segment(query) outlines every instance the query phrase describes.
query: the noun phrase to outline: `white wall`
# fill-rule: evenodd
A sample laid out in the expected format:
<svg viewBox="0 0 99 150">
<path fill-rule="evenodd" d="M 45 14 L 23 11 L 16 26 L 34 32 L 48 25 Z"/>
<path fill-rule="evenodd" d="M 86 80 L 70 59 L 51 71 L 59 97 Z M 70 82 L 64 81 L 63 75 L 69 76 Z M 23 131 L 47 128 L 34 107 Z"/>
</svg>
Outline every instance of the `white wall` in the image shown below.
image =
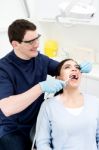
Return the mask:
<svg viewBox="0 0 99 150">
<path fill-rule="evenodd" d="M 10 51 L 11 51 L 12 47 L 11 46 L 8 39 L 7 32 L 6 31 L 2 31 L 1 33 L 0 31 L 0 58 L 4 56 L 4 55 Z"/>
<path fill-rule="evenodd" d="M 44 42 L 48 39 L 55 39 L 59 44 L 59 49 L 61 54 L 62 52 L 62 48 L 67 51 L 73 48 L 78 47 L 83 47 L 91 49 L 94 49 L 95 52 L 97 52 L 95 56 L 94 54 L 94 58 L 96 55 L 98 64 L 99 64 L 99 46 L 98 42 L 99 38 L 99 25 L 79 25 L 68 27 L 64 26 L 66 25 L 56 23 L 54 22 L 38 21 L 38 18 L 36 14 L 37 9 L 37 1 L 35 0 L 26 0 L 27 4 L 32 4 L 28 7 L 30 10 L 30 15 L 31 19 L 30 20 L 37 24 L 39 32 L 42 34 L 40 48 L 42 49 L 41 52 L 43 52 Z M 0 58 L 2 57 L 11 50 L 12 50 L 12 48 L 9 42 L 7 32 L 7 28 L 10 23 L 17 18 L 27 18 L 29 14 L 26 11 L 24 6 L 22 2 L 22 0 L 10 0 L 11 4 L 10 2 L 5 0 L 0 0 L 0 13 L 1 17 L 0 26 Z M 97 81 L 99 81 L 98 78 L 94 83 L 94 77 L 92 82 L 88 80 L 88 82 L 86 82 L 86 78 L 83 83 L 81 88 L 89 93 L 92 93 L 98 96 L 99 96 L 98 87 L 96 87 L 96 83 L 99 85 Z M 5 14 L 5 8 L 6 8 L 6 14 L 8 15 L 3 14 L 4 12 Z M 96 90 L 94 91 L 93 92 L 94 88 L 91 87 L 95 87 Z M 5 6 L 5 5 L 4 1 L 6 1 L 6 7 Z M 78 55 L 76 52 L 75 54 L 78 56 Z M 87 83 L 88 83 L 89 84 L 84 84 Z M 89 60 L 89 55 L 88 58 Z M 13 12 L 13 16 L 12 14 Z M 15 19 L 14 17 L 15 15 Z"/>
<path fill-rule="evenodd" d="M 0 0 L 0 58 L 4 56 L 7 53 L 12 50 L 12 47 L 9 42 L 7 32 L 8 26 L 16 19 L 23 18 L 27 18 L 29 14 L 28 13 L 24 3 L 26 1 L 24 0 Z M 32 0 L 32 4 L 34 1 L 35 0 Z M 34 7 L 34 4 L 33 5 Z"/>
<path fill-rule="evenodd" d="M 55 23 L 55 19 L 53 22 L 53 20 L 55 17 L 59 12 L 58 5 L 62 0 L 40 0 L 34 0 L 34 7 L 32 1 L 32 0 L 27 1 L 30 10 L 30 14 L 31 18 L 35 18 L 36 21 L 38 21 L 37 23 L 39 30 L 40 31 L 42 35 L 41 42 L 41 49 L 43 49 L 45 41 L 48 39 L 52 39 L 56 40 L 59 44 L 59 56 L 63 49 L 69 52 L 70 54 L 70 50 L 73 51 L 71 56 L 74 56 L 75 52 L 74 53 L 75 49 L 83 51 L 81 54 L 82 55 L 88 59 L 87 55 L 89 56 L 89 60 L 96 63 L 99 63 L 99 47 L 98 43 L 99 35 L 99 8 L 98 10 L 99 5 L 99 1 L 97 0 L 88 0 L 84 1 L 87 2 L 91 3 L 93 1 L 94 6 L 96 7 L 96 11 L 95 16 L 91 21 L 91 25 L 90 23 L 86 25 L 76 25 L 68 27 L 64 24 Z M 78 50 L 79 56 L 77 57 L 81 58 L 80 55 L 79 51 Z M 85 53 L 84 49 L 87 49 L 86 53 Z"/>
<path fill-rule="evenodd" d="M 64 49 L 68 51 L 71 49 L 79 47 L 77 48 L 86 48 L 91 49 L 98 53 L 99 53 L 99 26 L 85 25 L 79 25 L 68 27 L 65 26 L 61 24 L 45 22 L 40 22 L 40 24 L 41 30 L 43 35 L 42 35 L 44 38 L 44 42 L 47 39 L 55 39 L 59 44 L 59 48 L 60 50 Z M 96 59 L 94 55 L 95 60 L 96 62 Z"/>
<path fill-rule="evenodd" d="M 28 0 L 25 2 L 27 2 L 30 13 L 31 21 L 32 21 L 37 24 L 39 32 L 42 34 L 40 47 L 43 49 L 43 46 L 46 39 L 54 39 L 58 41 L 59 45 L 59 50 L 66 49 L 67 51 L 71 49 L 76 47 L 80 47 L 92 49 L 99 54 L 99 46 L 98 42 L 99 36 L 99 26 L 93 25 L 76 25 L 69 27 L 64 26 L 66 25 L 56 23 L 54 22 L 38 21 L 37 13 L 38 9 L 36 9 L 41 7 L 36 7 L 40 4 L 35 0 Z M 2 22 L 0 26 L 0 57 L 4 56 L 7 52 L 11 50 L 12 48 L 8 40 L 7 33 L 7 28 L 11 21 L 14 20 L 14 15 L 16 19 L 17 18 L 28 18 L 27 13 L 23 4 L 24 1 L 20 0 L 10 0 L 11 4 L 8 1 L 6 6 L 6 10 L 7 18 L 4 14 L 1 21 Z M 1 9 L 0 10 L 0 14 L 2 14 L 5 7 L 4 7 L 5 5 L 6 4 L 3 2 L 7 0 L 4 0 L 0 1 L 2 5 L 0 5 Z M 13 15 L 10 14 L 14 13 L 13 14 Z M 97 55 L 95 56 L 99 56 L 99 55 Z M 97 59 L 99 60 L 98 57 Z M 7 13 L 8 11 L 8 15 Z"/>
<path fill-rule="evenodd" d="M 44 23 L 40 23 L 42 31 L 43 31 L 44 35 L 46 35 L 47 38 L 54 38 L 59 41 L 60 44 L 67 47 L 69 46 L 73 47 L 77 46 L 81 46 L 97 49 L 98 51 L 99 47 L 99 26 L 90 26 L 90 25 L 88 26 L 84 25 L 80 26 L 82 25 L 77 25 L 70 27 L 65 27 L 65 26 L 61 24 L 60 26 L 60 24 L 43 22 Z"/>
<path fill-rule="evenodd" d="M 94 17 L 91 21 L 91 23 L 89 22 L 88 24 L 84 25 L 85 24 L 79 25 L 71 25 L 69 26 L 65 24 L 55 23 L 55 19 L 54 21 L 55 16 L 59 13 L 58 5 L 62 0 L 49 0 L 51 1 L 43 0 L 36 0 L 35 7 L 36 15 L 35 13 L 36 18 L 39 22 L 39 25 L 41 30 L 43 42 L 45 42 L 46 39 L 53 39 L 59 42 L 59 52 L 60 50 L 59 56 L 63 49 L 69 52 L 73 50 L 73 52 L 71 56 L 73 56 L 73 53 L 75 53 L 73 49 L 87 50 L 89 50 L 85 52 L 85 51 L 80 54 L 82 55 L 83 53 L 83 57 L 86 56 L 87 60 L 88 59 L 87 55 L 89 56 L 89 60 L 96 63 L 99 63 L 99 46 L 98 42 L 99 36 L 99 1 L 97 0 L 93 0 L 94 5 L 96 8 L 96 12 Z M 92 2 L 92 0 L 86 0 L 86 2 Z M 31 2 L 31 0 L 30 0 L 30 4 Z M 79 55 L 78 57 L 81 55 L 77 54 Z M 84 52 L 85 54 L 84 56 Z M 95 56 L 92 56 L 93 55 Z"/>
</svg>

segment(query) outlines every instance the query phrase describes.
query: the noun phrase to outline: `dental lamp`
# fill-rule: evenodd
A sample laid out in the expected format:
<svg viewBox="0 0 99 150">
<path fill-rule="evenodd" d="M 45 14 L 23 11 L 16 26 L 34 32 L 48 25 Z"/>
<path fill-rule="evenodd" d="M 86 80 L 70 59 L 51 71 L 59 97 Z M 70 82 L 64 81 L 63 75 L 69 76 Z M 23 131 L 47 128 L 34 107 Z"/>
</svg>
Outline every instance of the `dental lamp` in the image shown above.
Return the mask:
<svg viewBox="0 0 99 150">
<path fill-rule="evenodd" d="M 90 22 L 92 18 L 93 18 L 96 11 L 95 7 L 93 5 L 86 3 L 83 2 L 79 0 L 64 0 L 63 2 L 59 4 L 59 6 L 60 14 L 56 16 L 56 20 L 59 22 L 62 22 L 62 20 L 64 24 L 65 22 L 69 23 L 68 22 L 70 23 L 77 22 L 75 23 L 79 22 L 77 23 L 82 22 Z"/>
</svg>

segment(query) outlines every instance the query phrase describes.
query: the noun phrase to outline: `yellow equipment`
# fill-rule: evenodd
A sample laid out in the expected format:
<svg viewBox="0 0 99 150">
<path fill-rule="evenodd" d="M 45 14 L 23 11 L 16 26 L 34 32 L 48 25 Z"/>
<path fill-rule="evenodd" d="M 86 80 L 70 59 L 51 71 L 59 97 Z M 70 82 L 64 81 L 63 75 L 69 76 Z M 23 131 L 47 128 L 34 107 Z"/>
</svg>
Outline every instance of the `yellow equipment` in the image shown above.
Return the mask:
<svg viewBox="0 0 99 150">
<path fill-rule="evenodd" d="M 49 57 L 53 57 L 57 56 L 58 49 L 58 45 L 57 41 L 53 40 L 47 40 L 44 45 L 44 51 L 45 55 L 47 55 Z"/>
</svg>

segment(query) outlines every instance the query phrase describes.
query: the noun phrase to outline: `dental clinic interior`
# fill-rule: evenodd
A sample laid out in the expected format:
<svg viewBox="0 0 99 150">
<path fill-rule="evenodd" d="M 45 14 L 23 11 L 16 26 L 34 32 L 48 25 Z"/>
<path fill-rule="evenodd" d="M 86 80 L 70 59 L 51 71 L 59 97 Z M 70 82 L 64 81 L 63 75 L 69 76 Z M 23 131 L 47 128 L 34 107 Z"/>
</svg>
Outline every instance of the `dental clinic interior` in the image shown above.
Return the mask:
<svg viewBox="0 0 99 150">
<path fill-rule="evenodd" d="M 83 79 L 80 87 L 82 91 L 93 94 L 99 97 L 99 0 L 0 0 L 1 4 L 0 5 L 0 58 L 1 58 L 7 54 L 12 48 L 9 42 L 7 32 L 8 27 L 11 22 L 16 19 L 23 18 L 27 19 L 31 21 L 37 25 L 38 30 L 41 35 L 40 42 L 39 51 L 44 54 L 53 59 L 60 61 L 66 58 L 72 58 L 76 60 L 80 63 L 84 61 L 88 61 L 92 63 L 92 71 L 88 74 L 83 74 Z"/>
</svg>

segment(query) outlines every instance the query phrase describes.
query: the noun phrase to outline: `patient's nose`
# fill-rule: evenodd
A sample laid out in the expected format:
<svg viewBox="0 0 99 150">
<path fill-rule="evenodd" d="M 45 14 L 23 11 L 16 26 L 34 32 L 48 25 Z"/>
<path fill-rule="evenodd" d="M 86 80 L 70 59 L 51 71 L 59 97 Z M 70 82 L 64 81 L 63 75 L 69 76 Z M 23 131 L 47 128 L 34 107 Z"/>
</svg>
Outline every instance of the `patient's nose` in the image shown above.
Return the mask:
<svg viewBox="0 0 99 150">
<path fill-rule="evenodd" d="M 72 67 L 72 71 L 77 71 L 77 68 L 76 67 Z"/>
</svg>

